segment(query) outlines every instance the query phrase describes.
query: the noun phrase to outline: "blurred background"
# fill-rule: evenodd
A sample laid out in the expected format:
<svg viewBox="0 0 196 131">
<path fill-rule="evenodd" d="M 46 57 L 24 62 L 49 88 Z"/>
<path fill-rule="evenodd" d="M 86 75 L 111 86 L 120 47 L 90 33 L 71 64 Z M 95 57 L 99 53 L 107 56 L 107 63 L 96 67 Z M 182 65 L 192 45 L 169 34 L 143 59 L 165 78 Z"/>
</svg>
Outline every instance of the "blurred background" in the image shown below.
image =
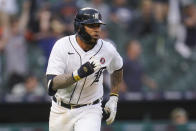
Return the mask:
<svg viewBox="0 0 196 131">
<path fill-rule="evenodd" d="M 104 22 L 108 25 L 102 27 L 102 31 L 101 36 L 104 40 L 112 42 L 123 58 L 124 62 L 124 80 L 120 88 L 120 100 L 118 106 L 117 118 L 114 124 L 110 126 L 106 126 L 104 121 L 102 127 L 102 131 L 196 131 L 196 46 L 196 0 L 0 0 L 0 131 L 48 131 L 48 120 L 51 100 L 46 91 L 45 77 L 45 73 L 50 52 L 56 40 L 64 36 L 74 34 L 73 21 L 78 9 L 84 7 L 90 7 L 97 8 L 102 14 Z M 104 71 L 104 101 L 108 99 L 108 95 L 110 88 L 110 78 L 108 73 Z"/>
</svg>

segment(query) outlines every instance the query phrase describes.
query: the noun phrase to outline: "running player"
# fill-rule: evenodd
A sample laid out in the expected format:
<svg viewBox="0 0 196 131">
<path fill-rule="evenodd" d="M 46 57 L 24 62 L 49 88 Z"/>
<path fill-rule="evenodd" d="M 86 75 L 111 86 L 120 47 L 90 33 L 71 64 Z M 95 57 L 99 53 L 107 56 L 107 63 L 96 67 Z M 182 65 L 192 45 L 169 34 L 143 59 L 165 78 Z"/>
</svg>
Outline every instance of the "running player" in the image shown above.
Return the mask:
<svg viewBox="0 0 196 131">
<path fill-rule="evenodd" d="M 122 75 L 123 71 L 122 69 L 123 63 L 121 57 L 112 44 L 101 39 L 100 38 L 101 25 L 104 24 L 100 13 L 98 10 L 91 8 L 83 8 L 79 10 L 74 22 L 74 26 L 76 34 L 74 35 L 64 37 L 58 40 L 55 44 L 50 55 L 46 74 L 48 82 L 48 92 L 51 97 L 52 95 L 52 105 L 50 113 L 49 126 L 49 131 L 100 131 L 101 125 L 102 113 L 102 109 L 101 104 L 103 93 L 103 71 L 106 70 L 111 74 L 111 89 L 110 98 L 107 102 L 104 108 L 105 112 L 109 113 L 109 117 L 105 120 L 107 124 L 111 124 L 114 120 L 116 115 L 118 98 L 118 92 L 120 83 L 122 79 Z"/>
</svg>

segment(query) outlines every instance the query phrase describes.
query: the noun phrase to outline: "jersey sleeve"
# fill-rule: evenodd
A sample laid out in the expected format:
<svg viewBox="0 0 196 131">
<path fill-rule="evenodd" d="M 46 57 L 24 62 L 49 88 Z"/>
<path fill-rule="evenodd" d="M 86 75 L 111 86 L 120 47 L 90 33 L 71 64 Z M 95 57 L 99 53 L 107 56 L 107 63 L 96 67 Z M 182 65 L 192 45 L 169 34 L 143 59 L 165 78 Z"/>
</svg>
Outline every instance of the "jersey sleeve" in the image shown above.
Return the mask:
<svg viewBox="0 0 196 131">
<path fill-rule="evenodd" d="M 65 48 L 63 48 L 60 40 L 58 40 L 54 45 L 50 55 L 47 68 L 46 75 L 52 74 L 53 75 L 58 75 L 63 74 L 66 67 L 65 59 L 64 56 L 65 58 L 65 53 L 62 52 L 66 52 L 62 50 Z"/>
<path fill-rule="evenodd" d="M 121 69 L 123 66 L 123 62 L 122 58 L 119 53 L 118 53 L 116 49 L 113 51 L 113 55 L 112 53 L 113 56 L 108 68 L 108 72 L 111 73 L 112 73 L 117 70 Z"/>
</svg>

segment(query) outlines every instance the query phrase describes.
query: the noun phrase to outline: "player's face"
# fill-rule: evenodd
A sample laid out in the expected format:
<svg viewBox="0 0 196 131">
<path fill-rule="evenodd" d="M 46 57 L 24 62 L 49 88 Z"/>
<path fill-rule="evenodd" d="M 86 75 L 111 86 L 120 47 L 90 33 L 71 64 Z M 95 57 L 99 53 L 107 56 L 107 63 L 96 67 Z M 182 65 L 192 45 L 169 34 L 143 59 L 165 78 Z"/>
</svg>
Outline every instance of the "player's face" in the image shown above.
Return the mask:
<svg viewBox="0 0 196 131">
<path fill-rule="evenodd" d="M 91 39 L 97 41 L 100 37 L 101 28 L 101 24 L 88 24 L 90 25 L 85 25 L 85 29 L 88 34 L 93 38 Z"/>
</svg>

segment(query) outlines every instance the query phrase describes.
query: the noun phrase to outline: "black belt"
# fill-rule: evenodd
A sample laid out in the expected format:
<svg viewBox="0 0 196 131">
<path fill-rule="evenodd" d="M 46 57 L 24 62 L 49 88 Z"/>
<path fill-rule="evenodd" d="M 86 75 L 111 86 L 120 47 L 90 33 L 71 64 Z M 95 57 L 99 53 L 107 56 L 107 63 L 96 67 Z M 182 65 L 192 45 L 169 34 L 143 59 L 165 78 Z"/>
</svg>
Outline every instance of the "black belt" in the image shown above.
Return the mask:
<svg viewBox="0 0 196 131">
<path fill-rule="evenodd" d="M 62 106 L 69 109 L 79 108 L 85 106 L 89 105 L 93 105 L 97 104 L 102 100 L 98 99 L 93 102 L 88 104 L 74 105 L 76 104 L 69 104 L 63 103 L 61 100 L 61 106 Z M 55 96 L 53 96 L 52 98 L 56 103 L 57 101 L 57 100 Z"/>
</svg>

